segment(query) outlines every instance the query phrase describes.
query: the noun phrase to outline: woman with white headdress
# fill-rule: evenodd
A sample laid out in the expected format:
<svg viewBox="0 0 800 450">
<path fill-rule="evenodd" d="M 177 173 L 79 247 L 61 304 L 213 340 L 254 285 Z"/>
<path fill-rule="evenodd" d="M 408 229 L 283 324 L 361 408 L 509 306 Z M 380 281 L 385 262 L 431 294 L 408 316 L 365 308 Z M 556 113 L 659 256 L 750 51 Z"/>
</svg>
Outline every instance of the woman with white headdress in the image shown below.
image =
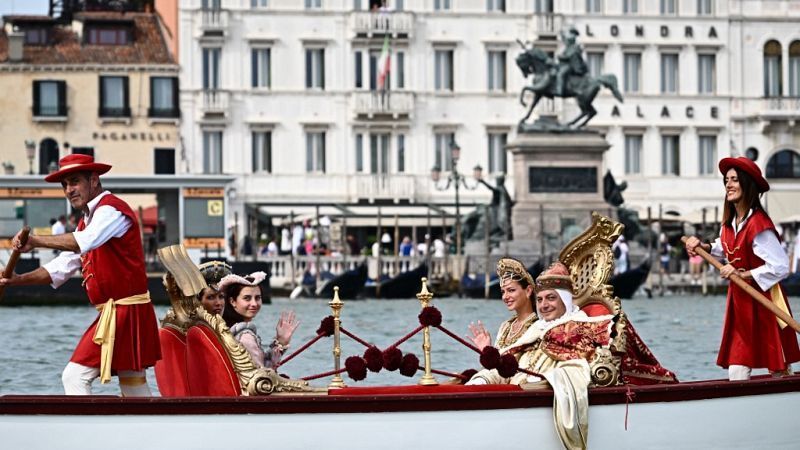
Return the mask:
<svg viewBox="0 0 800 450">
<path fill-rule="evenodd" d="M 293 311 L 285 311 L 281 313 L 276 329 L 275 337 L 266 349 L 262 346 L 262 341 L 253 322 L 262 307 L 262 294 L 260 284 L 266 279 L 266 273 L 259 271 L 244 277 L 233 274 L 223 277 L 218 284 L 219 290 L 224 293 L 226 305 L 223 312 L 223 317 L 233 337 L 243 345 L 250 355 L 255 365 L 259 367 L 275 368 L 279 362 L 284 352 L 290 343 L 291 338 L 299 323 Z"/>
</svg>

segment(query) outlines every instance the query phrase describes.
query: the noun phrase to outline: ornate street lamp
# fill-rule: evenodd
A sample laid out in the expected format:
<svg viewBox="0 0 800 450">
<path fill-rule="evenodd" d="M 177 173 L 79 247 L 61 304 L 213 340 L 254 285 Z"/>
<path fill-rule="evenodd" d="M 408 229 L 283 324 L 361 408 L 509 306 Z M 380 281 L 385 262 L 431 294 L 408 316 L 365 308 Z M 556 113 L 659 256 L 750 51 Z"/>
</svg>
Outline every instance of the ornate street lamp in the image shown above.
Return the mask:
<svg viewBox="0 0 800 450">
<path fill-rule="evenodd" d="M 461 149 L 454 139 L 450 144 L 451 155 L 452 159 L 452 169 L 446 178 L 446 182 L 443 186 L 439 184 L 443 170 L 438 166 L 434 166 L 431 171 L 431 179 L 436 189 L 442 191 L 449 189 L 451 185 L 454 186 L 455 194 L 456 218 L 456 255 L 460 257 L 462 249 L 461 241 L 460 204 L 460 198 L 459 191 L 461 187 L 468 190 L 475 190 L 480 183 L 475 183 L 473 186 L 468 184 L 465 176 L 458 171 L 457 165 L 461 155 Z M 477 182 L 482 179 L 482 166 L 476 165 L 473 169 L 473 176 Z"/>
<path fill-rule="evenodd" d="M 25 140 L 25 146 L 26 156 L 28 160 L 29 164 L 29 176 L 34 174 L 32 166 L 33 166 L 33 160 L 35 156 L 36 149 L 36 145 L 35 141 L 31 140 Z"/>
</svg>

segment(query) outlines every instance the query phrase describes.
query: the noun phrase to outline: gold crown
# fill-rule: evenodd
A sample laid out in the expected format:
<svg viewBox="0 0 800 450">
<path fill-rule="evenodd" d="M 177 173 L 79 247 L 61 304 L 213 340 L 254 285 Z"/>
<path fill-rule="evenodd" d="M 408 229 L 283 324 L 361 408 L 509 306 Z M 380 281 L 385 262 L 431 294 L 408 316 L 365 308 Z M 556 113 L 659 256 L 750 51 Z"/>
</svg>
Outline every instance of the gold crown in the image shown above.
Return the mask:
<svg viewBox="0 0 800 450">
<path fill-rule="evenodd" d="M 499 260 L 496 267 L 496 272 L 502 283 L 500 284 L 510 281 L 520 281 L 525 280 L 529 285 L 533 285 L 534 281 L 532 277 L 521 262 L 513 258 L 506 257 Z"/>
</svg>

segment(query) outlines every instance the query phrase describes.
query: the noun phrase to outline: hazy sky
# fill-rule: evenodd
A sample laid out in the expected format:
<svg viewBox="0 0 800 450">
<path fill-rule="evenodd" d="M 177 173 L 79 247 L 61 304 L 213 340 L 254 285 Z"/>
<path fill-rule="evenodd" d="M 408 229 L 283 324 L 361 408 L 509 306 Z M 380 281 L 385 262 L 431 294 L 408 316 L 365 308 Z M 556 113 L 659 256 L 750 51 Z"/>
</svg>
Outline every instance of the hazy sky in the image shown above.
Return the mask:
<svg viewBox="0 0 800 450">
<path fill-rule="evenodd" d="M 0 15 L 17 14 L 41 14 L 46 15 L 48 12 L 49 0 L 0 0 Z"/>
</svg>

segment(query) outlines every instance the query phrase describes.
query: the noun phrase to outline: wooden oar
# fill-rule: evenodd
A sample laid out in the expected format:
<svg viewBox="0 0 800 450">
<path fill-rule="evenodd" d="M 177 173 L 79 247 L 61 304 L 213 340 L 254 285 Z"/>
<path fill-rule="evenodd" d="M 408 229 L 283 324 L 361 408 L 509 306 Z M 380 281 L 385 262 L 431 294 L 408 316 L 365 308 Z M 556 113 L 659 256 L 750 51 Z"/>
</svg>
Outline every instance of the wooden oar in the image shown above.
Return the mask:
<svg viewBox="0 0 800 450">
<path fill-rule="evenodd" d="M 745 281 L 735 273 L 730 275 L 729 279 L 746 292 L 755 300 L 770 311 L 779 318 L 793 328 L 796 332 L 800 333 L 800 324 L 784 311 L 779 308 L 771 301 Z M 703 249 L 702 246 L 697 246 L 694 251 L 710 264 L 719 270 L 723 267 L 723 264 Z M 684 236 L 680 239 L 685 244 L 689 237 Z"/>
<path fill-rule="evenodd" d="M 14 249 L 6 265 L 2 275 L 3 278 L 10 278 L 13 273 L 18 260 L 20 256 L 20 252 L 16 249 Z M 30 231 L 30 227 L 26 225 L 21 231 L 21 242 L 23 246 L 27 243 L 28 238 Z M 5 290 L 5 286 L 0 286 L 0 300 L 2 300 Z"/>
</svg>

